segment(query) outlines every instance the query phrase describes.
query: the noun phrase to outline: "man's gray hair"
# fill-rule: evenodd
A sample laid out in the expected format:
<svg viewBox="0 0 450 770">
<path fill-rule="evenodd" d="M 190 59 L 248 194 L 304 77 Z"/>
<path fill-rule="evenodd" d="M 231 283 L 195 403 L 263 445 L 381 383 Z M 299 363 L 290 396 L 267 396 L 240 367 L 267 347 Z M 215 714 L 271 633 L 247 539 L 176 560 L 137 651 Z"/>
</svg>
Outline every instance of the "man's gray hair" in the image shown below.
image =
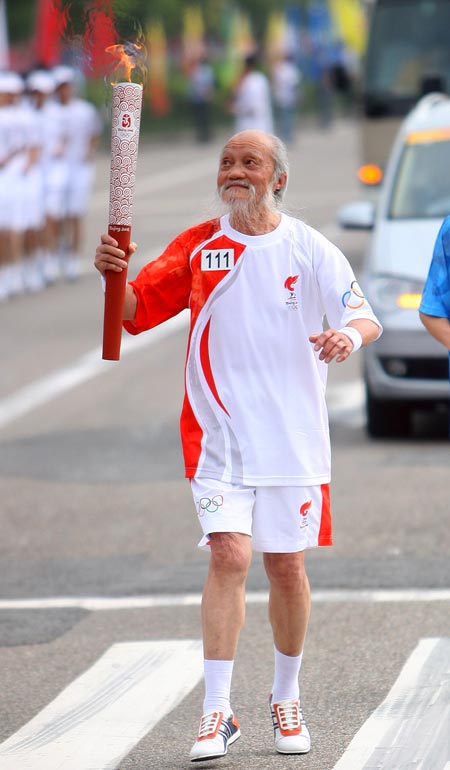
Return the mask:
<svg viewBox="0 0 450 770">
<path fill-rule="evenodd" d="M 277 207 L 281 207 L 282 202 L 287 188 L 289 168 L 288 154 L 286 146 L 280 138 L 271 134 L 270 136 L 272 144 L 272 157 L 274 164 L 274 169 L 273 180 L 277 180 L 282 174 L 286 174 L 286 184 L 278 190 L 273 191 L 274 201 Z"/>
</svg>

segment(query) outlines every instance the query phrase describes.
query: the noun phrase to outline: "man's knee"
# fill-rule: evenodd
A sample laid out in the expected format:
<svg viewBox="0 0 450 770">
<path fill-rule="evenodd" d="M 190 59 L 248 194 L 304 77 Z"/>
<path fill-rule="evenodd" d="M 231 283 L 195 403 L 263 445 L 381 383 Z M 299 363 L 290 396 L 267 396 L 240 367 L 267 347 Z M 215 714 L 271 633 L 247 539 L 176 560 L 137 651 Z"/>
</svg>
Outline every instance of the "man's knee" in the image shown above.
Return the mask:
<svg viewBox="0 0 450 770">
<path fill-rule="evenodd" d="M 211 562 L 211 567 L 217 572 L 224 572 L 230 574 L 246 576 L 251 562 L 251 545 L 250 538 L 246 535 L 238 533 L 218 532 L 210 534 Z"/>
<path fill-rule="evenodd" d="M 276 553 L 264 554 L 264 564 L 269 581 L 273 587 L 277 587 L 283 590 L 294 590 L 296 591 L 309 590 L 309 585 L 304 562 L 304 555 L 302 551 L 297 553 L 286 553 L 280 554 Z"/>
</svg>

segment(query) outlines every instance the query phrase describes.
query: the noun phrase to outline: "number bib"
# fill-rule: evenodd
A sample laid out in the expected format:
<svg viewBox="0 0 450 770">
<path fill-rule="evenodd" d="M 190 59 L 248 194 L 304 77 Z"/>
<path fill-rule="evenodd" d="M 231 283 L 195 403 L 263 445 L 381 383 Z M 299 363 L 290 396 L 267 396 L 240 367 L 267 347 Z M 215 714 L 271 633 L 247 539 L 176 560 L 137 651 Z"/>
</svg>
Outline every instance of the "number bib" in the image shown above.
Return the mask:
<svg viewBox="0 0 450 770">
<path fill-rule="evenodd" d="M 234 249 L 204 249 L 201 253 L 201 271 L 219 271 L 230 270 L 234 265 Z"/>
</svg>

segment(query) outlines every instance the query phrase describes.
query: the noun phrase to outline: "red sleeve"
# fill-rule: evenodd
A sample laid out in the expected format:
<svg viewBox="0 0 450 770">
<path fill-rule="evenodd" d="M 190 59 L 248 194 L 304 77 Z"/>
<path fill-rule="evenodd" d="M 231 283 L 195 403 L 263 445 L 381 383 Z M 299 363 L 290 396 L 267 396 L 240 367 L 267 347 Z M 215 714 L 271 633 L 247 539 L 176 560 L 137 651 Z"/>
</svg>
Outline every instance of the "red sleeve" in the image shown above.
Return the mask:
<svg viewBox="0 0 450 770">
<path fill-rule="evenodd" d="M 135 335 L 153 327 L 176 315 L 188 307 L 191 287 L 190 257 L 187 238 L 184 233 L 171 242 L 162 254 L 155 260 L 147 264 L 130 284 L 133 288 L 137 299 L 137 307 L 135 319 L 131 321 L 124 321 L 124 328 L 130 333 Z"/>
</svg>

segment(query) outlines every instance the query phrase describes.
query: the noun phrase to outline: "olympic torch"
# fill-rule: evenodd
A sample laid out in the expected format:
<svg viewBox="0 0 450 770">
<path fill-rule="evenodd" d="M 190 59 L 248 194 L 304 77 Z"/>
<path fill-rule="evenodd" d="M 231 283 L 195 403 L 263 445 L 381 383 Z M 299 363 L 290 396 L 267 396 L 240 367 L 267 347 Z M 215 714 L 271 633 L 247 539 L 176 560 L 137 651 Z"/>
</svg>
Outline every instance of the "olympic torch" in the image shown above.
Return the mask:
<svg viewBox="0 0 450 770">
<path fill-rule="evenodd" d="M 112 94 L 111 157 L 110 178 L 109 220 L 108 233 L 118 241 L 119 248 L 123 250 L 127 262 L 131 234 L 132 214 L 142 104 L 143 86 L 132 82 L 120 82 L 113 85 Z M 128 271 L 124 269 L 119 273 L 109 270 L 105 274 L 106 283 L 105 294 L 103 333 L 103 360 L 120 360 L 123 315 Z"/>
</svg>

